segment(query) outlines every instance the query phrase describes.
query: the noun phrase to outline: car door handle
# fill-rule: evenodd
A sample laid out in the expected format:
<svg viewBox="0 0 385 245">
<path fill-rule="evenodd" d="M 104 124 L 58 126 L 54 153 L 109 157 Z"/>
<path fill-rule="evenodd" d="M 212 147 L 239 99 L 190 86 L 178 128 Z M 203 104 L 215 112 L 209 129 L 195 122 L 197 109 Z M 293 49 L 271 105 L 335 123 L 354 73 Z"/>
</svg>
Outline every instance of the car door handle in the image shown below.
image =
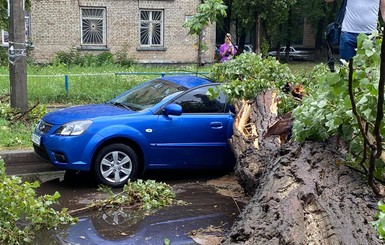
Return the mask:
<svg viewBox="0 0 385 245">
<path fill-rule="evenodd" d="M 222 122 L 211 122 L 210 125 L 211 128 L 215 129 L 219 129 L 223 128 L 223 126 Z"/>
</svg>

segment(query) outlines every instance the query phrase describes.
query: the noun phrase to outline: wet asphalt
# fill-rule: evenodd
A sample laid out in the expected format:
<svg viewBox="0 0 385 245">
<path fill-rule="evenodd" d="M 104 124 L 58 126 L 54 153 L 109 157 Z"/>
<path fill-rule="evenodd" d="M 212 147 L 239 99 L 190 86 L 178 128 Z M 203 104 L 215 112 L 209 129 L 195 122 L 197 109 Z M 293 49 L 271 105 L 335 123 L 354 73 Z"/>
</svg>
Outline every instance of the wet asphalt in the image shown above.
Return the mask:
<svg viewBox="0 0 385 245">
<path fill-rule="evenodd" d="M 202 243 L 211 244 L 229 233 L 231 227 L 245 204 L 236 201 L 231 197 L 220 195 L 213 186 L 207 185 L 207 181 L 219 178 L 227 173 L 212 171 L 154 171 L 146 173 L 143 179 L 153 179 L 159 182 L 164 182 L 172 186 L 176 194 L 176 201 L 174 205 L 160 209 L 153 213 L 146 211 L 127 208 L 119 208 L 79 213 L 75 214 L 79 219 L 79 223 L 54 230 L 42 231 L 35 239 L 34 244 L 154 244 L 164 244 L 169 241 L 173 244 L 197 244 Z M 97 191 L 97 186 L 90 175 L 84 174 L 68 177 L 63 170 L 57 169 L 48 163 L 43 162 L 30 151 L 9 151 L 7 152 L 0 152 L 0 156 L 4 159 L 7 174 L 20 176 L 27 181 L 39 180 L 42 184 L 37 190 L 37 195 L 54 194 L 56 190 L 61 194 L 60 203 L 54 207 L 60 209 L 65 207 L 71 210 L 81 209 L 97 199 L 102 199 L 106 195 Z M 120 192 L 119 188 L 113 191 Z"/>
</svg>

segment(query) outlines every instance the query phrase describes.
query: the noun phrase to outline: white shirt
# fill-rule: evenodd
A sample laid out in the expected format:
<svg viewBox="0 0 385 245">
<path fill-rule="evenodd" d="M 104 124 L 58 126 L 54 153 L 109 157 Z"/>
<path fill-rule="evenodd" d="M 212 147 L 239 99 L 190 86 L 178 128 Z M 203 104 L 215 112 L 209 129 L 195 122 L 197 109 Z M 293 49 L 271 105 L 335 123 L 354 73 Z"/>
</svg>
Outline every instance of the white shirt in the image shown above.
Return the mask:
<svg viewBox="0 0 385 245">
<path fill-rule="evenodd" d="M 346 10 L 342 25 L 342 31 L 346 32 L 359 33 L 370 33 L 377 30 L 377 26 L 378 16 L 379 10 L 380 0 L 347 0 Z"/>
</svg>

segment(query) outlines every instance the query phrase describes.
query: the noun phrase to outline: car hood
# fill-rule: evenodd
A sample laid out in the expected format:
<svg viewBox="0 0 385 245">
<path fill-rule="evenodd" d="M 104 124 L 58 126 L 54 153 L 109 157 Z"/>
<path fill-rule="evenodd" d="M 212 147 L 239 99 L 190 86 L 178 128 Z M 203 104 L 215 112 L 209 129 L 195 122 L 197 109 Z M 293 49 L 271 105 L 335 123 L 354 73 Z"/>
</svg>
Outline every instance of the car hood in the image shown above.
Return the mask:
<svg viewBox="0 0 385 245">
<path fill-rule="evenodd" d="M 97 117 L 110 116 L 115 116 L 120 115 L 138 113 L 121 107 L 115 106 L 111 104 L 94 104 L 92 105 L 74 106 L 57 110 L 49 113 L 43 117 L 43 120 L 51 124 L 61 124 L 72 121 L 81 120 L 92 119 Z"/>
</svg>

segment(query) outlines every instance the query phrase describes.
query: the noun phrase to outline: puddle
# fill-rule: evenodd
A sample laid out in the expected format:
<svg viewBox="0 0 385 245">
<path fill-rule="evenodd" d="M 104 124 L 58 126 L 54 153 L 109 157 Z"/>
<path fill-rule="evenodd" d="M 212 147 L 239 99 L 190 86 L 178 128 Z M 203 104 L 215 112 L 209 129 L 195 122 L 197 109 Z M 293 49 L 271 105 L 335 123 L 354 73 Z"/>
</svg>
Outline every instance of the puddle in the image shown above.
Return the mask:
<svg viewBox="0 0 385 245">
<path fill-rule="evenodd" d="M 169 177 L 163 176 L 164 180 L 158 180 L 170 184 L 176 193 L 177 204 L 158 210 L 150 214 L 144 211 L 126 208 L 111 209 L 79 214 L 79 223 L 52 231 L 44 231 L 36 237 L 34 244 L 152 244 L 164 244 L 168 241 L 172 244 L 208 244 L 212 245 L 220 243 L 220 238 L 228 234 L 233 223 L 246 203 L 241 201 L 243 194 L 240 187 L 238 187 L 233 176 L 203 176 L 188 178 L 180 175 Z M 95 186 L 85 184 L 85 178 L 81 178 L 83 182 L 82 186 L 74 182 L 66 183 L 57 179 L 41 184 L 41 193 L 51 194 L 56 190 L 62 195 L 60 199 L 60 206 L 76 209 L 84 207 L 89 203 L 98 198 L 102 198 L 104 194 L 97 192 Z M 219 194 L 218 189 L 227 189 L 227 195 Z"/>
</svg>

